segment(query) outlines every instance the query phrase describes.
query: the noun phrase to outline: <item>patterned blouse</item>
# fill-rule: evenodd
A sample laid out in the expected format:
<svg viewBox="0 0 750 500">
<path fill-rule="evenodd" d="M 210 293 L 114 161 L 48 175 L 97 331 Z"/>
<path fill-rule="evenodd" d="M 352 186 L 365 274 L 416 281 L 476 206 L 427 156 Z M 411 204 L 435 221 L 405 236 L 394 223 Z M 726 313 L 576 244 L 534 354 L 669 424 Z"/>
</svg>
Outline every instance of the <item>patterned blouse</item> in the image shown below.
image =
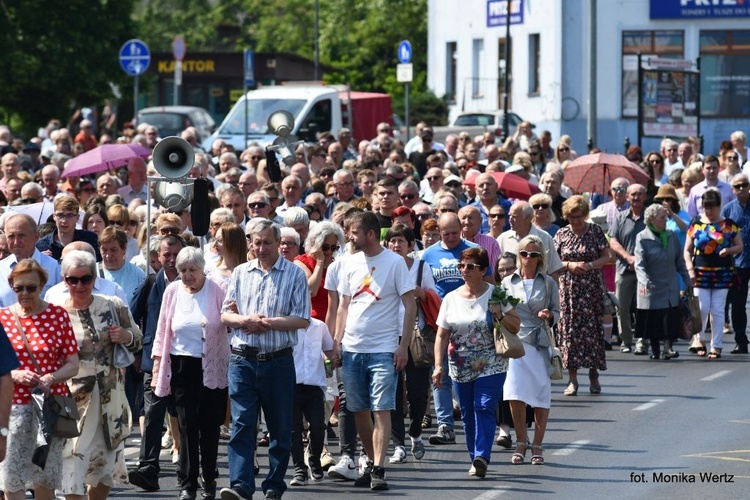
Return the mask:
<svg viewBox="0 0 750 500">
<path fill-rule="evenodd" d="M 687 232 L 687 237 L 692 239 L 694 247 L 693 254 L 693 260 L 695 271 L 695 288 L 714 289 L 730 288 L 734 269 L 734 256 L 719 257 L 721 249 L 731 247 L 734 239 L 741 230 L 732 219 L 727 218 L 714 223 L 706 223 L 697 217 L 692 220 Z"/>
</svg>

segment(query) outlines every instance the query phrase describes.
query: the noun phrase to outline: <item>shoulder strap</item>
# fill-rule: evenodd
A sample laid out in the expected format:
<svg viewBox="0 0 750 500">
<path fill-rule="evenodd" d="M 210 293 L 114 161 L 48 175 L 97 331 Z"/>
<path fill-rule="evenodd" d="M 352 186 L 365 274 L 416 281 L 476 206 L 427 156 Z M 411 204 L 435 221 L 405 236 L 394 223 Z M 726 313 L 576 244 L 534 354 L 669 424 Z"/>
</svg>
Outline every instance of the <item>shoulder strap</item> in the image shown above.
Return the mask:
<svg viewBox="0 0 750 500">
<path fill-rule="evenodd" d="M 42 375 L 43 373 L 36 359 L 30 346 L 24 329 L 20 321 L 15 309 L 13 309 L 13 314 L 16 324 L 17 325 L 26 349 L 29 354 L 30 358 L 34 365 L 39 375 Z"/>
<path fill-rule="evenodd" d="M 422 278 L 422 274 L 425 261 L 421 259 L 419 260 L 418 269 L 418 274 L 416 282 L 416 285 L 421 287 Z"/>
</svg>

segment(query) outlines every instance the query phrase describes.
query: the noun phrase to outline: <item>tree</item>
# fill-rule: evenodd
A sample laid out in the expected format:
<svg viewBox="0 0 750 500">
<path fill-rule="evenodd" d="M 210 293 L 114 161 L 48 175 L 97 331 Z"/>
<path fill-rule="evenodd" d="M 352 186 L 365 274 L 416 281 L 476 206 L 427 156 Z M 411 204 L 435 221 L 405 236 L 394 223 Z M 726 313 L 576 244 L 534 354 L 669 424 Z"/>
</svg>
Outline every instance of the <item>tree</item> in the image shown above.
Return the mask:
<svg viewBox="0 0 750 500">
<path fill-rule="evenodd" d="M 0 74 L 0 106 L 7 117 L 20 122 L 22 130 L 35 133 L 37 127 L 45 124 L 52 116 L 67 120 L 75 106 L 96 104 L 111 96 L 110 82 L 121 84 L 127 77 L 119 67 L 117 53 L 122 44 L 133 36 L 130 16 L 133 0 L 67 0 L 63 2 L 52 2 L 40 0 L 25 0 L 16 2 L 3 2 L 0 6 L 0 41 L 4 54 L 4 69 Z"/>
</svg>

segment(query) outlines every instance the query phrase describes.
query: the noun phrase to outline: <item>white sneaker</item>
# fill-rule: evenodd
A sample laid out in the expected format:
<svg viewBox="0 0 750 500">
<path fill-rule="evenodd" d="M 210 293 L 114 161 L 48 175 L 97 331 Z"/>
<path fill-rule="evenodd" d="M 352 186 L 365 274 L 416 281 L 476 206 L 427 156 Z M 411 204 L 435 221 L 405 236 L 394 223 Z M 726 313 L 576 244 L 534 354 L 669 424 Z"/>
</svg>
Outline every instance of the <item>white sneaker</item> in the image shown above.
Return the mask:
<svg viewBox="0 0 750 500">
<path fill-rule="evenodd" d="M 343 455 L 337 464 L 330 467 L 327 472 L 329 477 L 334 479 L 353 480 L 357 479 L 360 474 L 356 465 L 352 459 L 347 455 Z"/>
<path fill-rule="evenodd" d="M 406 462 L 406 454 L 404 446 L 396 446 L 393 455 L 389 458 L 389 463 L 393 464 L 402 463 Z"/>
<path fill-rule="evenodd" d="M 320 458 L 321 466 L 324 470 L 328 470 L 328 469 L 336 464 L 335 460 L 327 449 L 324 449 L 323 453 L 322 453 Z"/>
<path fill-rule="evenodd" d="M 368 466 L 369 459 L 365 453 L 361 452 L 358 461 L 358 471 L 360 475 L 364 473 L 365 470 Z"/>
<path fill-rule="evenodd" d="M 162 447 L 162 449 L 168 449 L 172 447 L 173 443 L 173 439 L 170 432 L 168 430 L 163 436 L 161 443 Z"/>
</svg>

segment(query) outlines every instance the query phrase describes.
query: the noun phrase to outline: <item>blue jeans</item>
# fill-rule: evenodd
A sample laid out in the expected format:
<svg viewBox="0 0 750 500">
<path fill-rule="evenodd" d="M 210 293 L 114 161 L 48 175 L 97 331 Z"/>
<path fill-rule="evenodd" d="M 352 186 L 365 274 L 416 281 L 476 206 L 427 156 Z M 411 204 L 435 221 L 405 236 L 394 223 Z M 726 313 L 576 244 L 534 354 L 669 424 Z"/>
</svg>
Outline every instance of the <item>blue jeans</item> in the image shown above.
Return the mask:
<svg viewBox="0 0 750 500">
<path fill-rule="evenodd" d="M 228 377 L 232 419 L 232 433 L 227 448 L 231 486 L 244 497 L 250 498 L 256 491 L 253 465 L 256 442 L 256 429 L 259 407 L 264 411 L 271 441 L 269 448 L 269 472 L 262 484 L 262 490 L 265 494 L 270 489 L 282 495 L 287 487 L 284 481 L 291 453 L 292 418 L 296 381 L 294 362 L 292 354 L 268 361 L 258 361 L 233 354 L 230 358 Z"/>
<path fill-rule="evenodd" d="M 442 386 L 438 390 L 433 384 L 433 397 L 438 425 L 445 424 L 451 429 L 454 429 L 452 388 L 452 380 L 449 373 L 447 350 L 443 360 L 443 373 Z"/>
<path fill-rule="evenodd" d="M 490 462 L 492 446 L 494 441 L 494 434 L 496 426 L 495 410 L 502 399 L 503 386 L 506 376 L 506 372 L 478 378 L 471 382 L 462 383 L 454 382 L 454 386 L 458 396 L 469 455 L 472 461 L 479 456 Z"/>
<path fill-rule="evenodd" d="M 396 389 L 398 377 L 394 364 L 394 353 L 355 353 L 343 351 L 342 372 L 344 376 L 344 385 L 347 396 L 347 409 L 354 413 L 365 411 L 390 411 L 395 410 Z"/>
</svg>

